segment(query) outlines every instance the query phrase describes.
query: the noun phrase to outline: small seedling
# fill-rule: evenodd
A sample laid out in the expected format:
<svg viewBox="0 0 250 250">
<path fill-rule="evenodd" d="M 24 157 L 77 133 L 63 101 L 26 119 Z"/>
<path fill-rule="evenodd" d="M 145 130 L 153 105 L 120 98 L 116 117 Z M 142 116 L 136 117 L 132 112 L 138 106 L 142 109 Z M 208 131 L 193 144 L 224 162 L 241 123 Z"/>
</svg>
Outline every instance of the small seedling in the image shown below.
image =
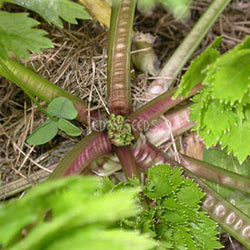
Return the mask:
<svg viewBox="0 0 250 250">
<path fill-rule="evenodd" d="M 46 111 L 50 116 L 51 118 L 47 120 L 43 123 L 28 137 L 27 142 L 31 145 L 40 145 L 45 143 L 53 139 L 57 135 L 59 129 L 63 131 L 67 134 L 71 136 L 79 136 L 83 132 L 69 121 L 75 119 L 77 115 L 77 111 L 71 101 L 66 98 L 62 97 L 58 97 L 53 100 L 47 107 Z"/>
</svg>

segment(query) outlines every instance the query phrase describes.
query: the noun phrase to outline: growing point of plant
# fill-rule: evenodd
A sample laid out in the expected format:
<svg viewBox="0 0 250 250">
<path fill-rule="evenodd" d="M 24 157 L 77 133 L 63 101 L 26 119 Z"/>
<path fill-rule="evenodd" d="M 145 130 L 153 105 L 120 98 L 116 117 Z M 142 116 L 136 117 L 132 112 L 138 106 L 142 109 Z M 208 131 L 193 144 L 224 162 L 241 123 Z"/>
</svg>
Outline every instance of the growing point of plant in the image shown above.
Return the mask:
<svg viewBox="0 0 250 250">
<path fill-rule="evenodd" d="M 134 141 L 134 136 L 132 135 L 132 131 L 131 126 L 125 119 L 123 116 L 119 115 L 111 114 L 109 119 L 108 126 L 108 133 L 111 143 L 115 145 L 116 146 L 121 146 L 130 145 L 132 141 L 133 139 Z"/>
</svg>

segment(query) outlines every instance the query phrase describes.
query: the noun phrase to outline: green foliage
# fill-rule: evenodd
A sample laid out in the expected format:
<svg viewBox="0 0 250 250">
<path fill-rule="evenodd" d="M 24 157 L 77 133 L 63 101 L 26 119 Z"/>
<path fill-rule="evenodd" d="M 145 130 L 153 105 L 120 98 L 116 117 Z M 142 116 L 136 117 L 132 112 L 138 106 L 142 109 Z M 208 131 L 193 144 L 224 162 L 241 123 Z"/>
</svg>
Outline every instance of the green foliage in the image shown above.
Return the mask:
<svg viewBox="0 0 250 250">
<path fill-rule="evenodd" d="M 46 110 L 51 116 L 60 117 L 65 118 L 71 120 L 75 119 L 77 115 L 77 111 L 71 101 L 63 97 L 58 97 L 60 98 L 56 98 L 51 102 L 50 102 Z"/>
<path fill-rule="evenodd" d="M 29 51 L 39 54 L 41 53 L 41 49 L 51 48 L 53 47 L 50 40 L 44 36 L 48 33 L 43 30 L 33 28 L 40 23 L 28 17 L 28 13 L 9 13 L 4 11 L 0 11 L 0 35 L 1 39 L 0 44 L 0 57 L 7 60 L 7 54 L 11 53 L 20 59 L 29 59 Z M 10 2 L 29 9 L 36 12 L 44 18 L 48 23 L 52 23 L 60 27 L 63 27 L 60 17 L 64 20 L 75 25 L 77 23 L 76 18 L 85 19 L 90 19 L 90 16 L 82 6 L 69 0 L 25 0 L 27 1 L 19 0 L 5 0 L 5 2 Z"/>
<path fill-rule="evenodd" d="M 217 231 L 215 230 L 216 224 L 203 212 L 199 210 L 199 204 L 204 194 L 191 179 L 185 179 L 182 175 L 182 171 L 178 168 L 170 169 L 169 165 L 158 165 L 149 169 L 148 174 L 148 178 L 143 191 L 143 195 L 139 196 L 138 201 L 144 209 L 138 216 L 123 220 L 122 224 L 124 228 L 133 228 L 141 231 L 141 233 L 146 233 L 160 242 L 160 246 L 156 249 L 211 249 L 223 247 L 216 239 Z M 106 193 L 108 189 L 115 190 L 130 186 L 135 187 L 139 184 L 135 178 L 126 183 L 122 183 L 115 186 L 108 179 L 104 179 L 104 187 Z"/>
<path fill-rule="evenodd" d="M 0 208 L 0 236 L 1 234 L 0 244 L 9 249 L 78 249 L 136 249 L 152 249 L 157 243 L 143 235 L 140 235 L 136 232 L 129 230 L 121 230 L 113 225 L 117 222 L 127 217 L 136 216 L 140 210 L 134 199 L 139 190 L 138 188 L 128 188 L 104 194 L 99 191 L 100 185 L 98 178 L 92 177 L 80 177 L 76 176 L 50 182 L 52 181 L 48 181 L 34 188 L 26 195 L 22 199 L 4 203 Z"/>
<path fill-rule="evenodd" d="M 56 135 L 58 131 L 58 127 L 56 122 L 52 120 L 49 119 L 44 122 L 28 137 L 26 141 L 31 145 L 40 145 L 44 144 L 53 139 Z"/>
<path fill-rule="evenodd" d="M 203 159 L 204 161 L 214 165 L 219 166 L 223 168 L 250 178 L 250 160 L 248 159 L 241 164 L 239 162 L 234 156 L 230 155 L 229 155 L 224 151 L 221 150 L 217 148 L 213 148 L 215 149 L 204 149 L 203 152 Z M 242 193 L 221 185 L 213 183 L 214 182 L 207 181 L 206 183 L 219 193 L 225 198 L 229 201 L 231 202 L 238 208 L 248 215 L 250 214 L 250 206 L 249 208 L 250 200 L 250 195 L 246 193 Z"/>
<path fill-rule="evenodd" d="M 175 98 L 181 94 L 183 96 L 188 96 L 188 95 L 193 88 L 195 86 L 203 81 L 206 75 L 204 72 L 207 66 L 214 62 L 220 55 L 220 54 L 216 49 L 219 45 L 221 43 L 222 39 L 223 38 L 219 37 L 206 49 L 204 50 L 202 54 L 196 57 L 191 63 L 188 70 L 183 76 L 180 83 L 177 91 L 174 96 Z"/>
<path fill-rule="evenodd" d="M 137 8 L 143 13 L 147 14 L 151 12 L 155 6 L 157 4 L 161 4 L 164 8 L 172 13 L 177 20 L 181 20 L 182 21 L 186 19 L 190 16 L 190 8 L 189 8 L 192 1 L 190 0 L 137 0 Z"/>
<path fill-rule="evenodd" d="M 46 143 L 51 140 L 55 137 L 59 129 L 71 136 L 78 136 L 82 134 L 81 130 L 67 120 L 72 120 L 76 118 L 77 114 L 77 111 L 71 101 L 63 97 L 58 97 L 53 100 L 48 106 L 46 110 L 51 117 L 51 119 L 47 120 L 38 127 L 29 137 L 26 141 L 31 145 L 40 145 Z"/>
<path fill-rule="evenodd" d="M 6 60 L 7 56 L 7 52 L 12 53 L 18 57 L 18 58 L 23 59 L 29 58 L 29 51 L 33 51 L 35 53 L 41 53 L 41 49 L 45 48 L 49 48 L 53 47 L 51 42 L 48 38 L 44 37 L 48 32 L 38 29 L 33 28 L 39 24 L 39 23 L 33 19 L 28 17 L 28 13 L 9 13 L 4 11 L 0 11 L 0 38 L 1 36 L 0 45 L 0 57 Z"/>
<path fill-rule="evenodd" d="M 80 5 L 69 0 L 42 0 L 44 1 L 36 0 L 5 0 L 6 2 L 10 2 L 26 8 L 31 10 L 37 13 L 42 17 L 44 18 L 44 20 L 50 24 L 54 24 L 60 27 L 63 27 L 63 23 L 60 19 L 61 16 L 61 18 L 69 23 L 73 24 L 77 24 L 76 18 L 81 19 L 91 19 L 90 15 L 88 13 L 84 8 L 84 7 Z"/>
<path fill-rule="evenodd" d="M 250 37 L 247 37 L 243 43 L 237 46 L 232 50 L 225 54 L 220 56 L 218 52 L 211 46 L 207 49 L 191 63 L 190 68 L 183 77 L 177 94 L 187 95 L 194 86 L 202 81 L 204 86 L 202 91 L 193 98 L 194 104 L 191 108 L 191 120 L 196 121 L 195 129 L 205 142 L 207 147 L 211 147 L 219 142 L 223 148 L 227 147 L 227 153 L 232 152 L 242 163 L 250 154 L 250 150 L 247 146 L 250 140 L 250 104 L 249 100 L 250 80 L 249 70 L 250 66 Z"/>
<path fill-rule="evenodd" d="M 159 2 L 168 10 L 172 13 L 177 20 L 182 20 L 182 21 L 187 19 L 190 15 L 190 8 L 189 8 L 192 1 L 190 0 L 160 0 Z"/>
</svg>

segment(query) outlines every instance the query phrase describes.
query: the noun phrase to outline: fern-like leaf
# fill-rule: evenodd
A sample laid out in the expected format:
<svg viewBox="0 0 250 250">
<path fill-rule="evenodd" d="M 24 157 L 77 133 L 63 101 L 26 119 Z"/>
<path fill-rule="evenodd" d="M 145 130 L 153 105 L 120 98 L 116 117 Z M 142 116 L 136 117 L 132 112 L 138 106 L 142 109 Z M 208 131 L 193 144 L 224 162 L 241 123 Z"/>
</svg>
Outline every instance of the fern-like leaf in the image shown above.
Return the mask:
<svg viewBox="0 0 250 250">
<path fill-rule="evenodd" d="M 0 43 L 0 57 L 7 59 L 7 52 L 12 53 L 20 59 L 24 59 L 29 58 L 29 51 L 31 51 L 38 54 L 41 53 L 41 49 L 49 48 L 53 47 L 51 41 L 44 36 L 48 33 L 39 29 L 33 29 L 40 23 L 29 17 L 27 13 L 9 13 L 4 11 L 0 11 L 0 38 L 1 36 Z"/>
<path fill-rule="evenodd" d="M 44 1 L 36 0 L 6 0 L 4 1 L 14 3 L 16 4 L 31 10 L 37 13 L 44 18 L 44 20 L 50 24 L 54 24 L 60 27 L 63 27 L 63 24 L 60 18 L 60 17 L 64 20 L 72 24 L 77 24 L 76 18 L 77 19 L 91 19 L 90 15 L 88 13 L 84 8 L 84 7 L 80 5 L 69 0 L 42 0 Z"/>
</svg>

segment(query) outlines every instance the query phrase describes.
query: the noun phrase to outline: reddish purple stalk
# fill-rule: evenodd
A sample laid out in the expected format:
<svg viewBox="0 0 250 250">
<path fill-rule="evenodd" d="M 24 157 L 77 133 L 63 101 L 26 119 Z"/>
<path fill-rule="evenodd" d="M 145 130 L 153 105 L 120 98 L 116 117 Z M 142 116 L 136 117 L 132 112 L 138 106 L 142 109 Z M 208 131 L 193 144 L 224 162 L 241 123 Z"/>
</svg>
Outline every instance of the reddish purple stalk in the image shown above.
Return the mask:
<svg viewBox="0 0 250 250">
<path fill-rule="evenodd" d="M 230 187 L 234 189 L 237 189 L 244 192 L 250 192 L 250 181 L 247 177 L 237 174 L 231 172 L 225 169 L 220 168 L 204 162 L 182 155 L 179 156 L 180 160 L 180 164 L 173 159 L 164 153 L 159 150 L 154 146 L 148 143 L 144 139 L 144 141 L 140 138 L 135 146 L 134 153 L 136 161 L 141 168 L 145 170 L 154 165 L 161 164 L 169 164 L 173 167 L 179 167 L 183 168 L 187 171 L 190 172 L 196 176 L 215 182 L 222 185 Z"/>
<path fill-rule="evenodd" d="M 194 121 L 190 121 L 189 119 L 190 115 L 190 104 L 184 106 L 166 113 L 162 117 L 158 118 L 154 124 L 149 129 L 146 133 L 147 140 L 152 144 L 156 146 L 158 146 L 167 141 L 173 136 L 173 137 L 181 134 L 187 131 L 193 127 L 195 123 Z"/>
<path fill-rule="evenodd" d="M 120 147 L 114 147 L 114 151 L 117 155 L 119 159 L 122 166 L 124 172 L 127 178 L 135 177 L 139 177 L 139 173 L 134 157 L 133 153 L 130 146 L 124 146 Z"/>
<path fill-rule="evenodd" d="M 114 1 L 112 5 L 112 12 L 111 17 L 109 43 L 108 74 L 108 106 L 110 113 L 118 115 L 128 115 L 131 111 L 130 71 L 130 60 L 131 38 L 135 6 L 136 0 L 122 0 L 120 1 Z"/>
<path fill-rule="evenodd" d="M 177 89 L 178 88 L 176 88 L 172 90 L 167 93 L 165 93 L 154 99 L 134 112 L 129 116 L 129 121 L 130 119 L 132 125 L 134 136 L 138 136 L 140 132 L 142 132 L 141 128 L 142 128 L 147 124 L 151 123 L 154 119 L 156 119 L 164 113 L 183 101 L 189 98 L 198 92 L 202 87 L 202 85 L 196 85 L 191 91 L 189 95 L 183 98 L 179 97 L 173 100 L 173 96 Z"/>
<path fill-rule="evenodd" d="M 58 178 L 64 176 L 75 174 L 79 173 L 87 168 L 90 163 L 97 158 L 111 152 L 112 148 L 108 136 L 104 133 L 92 133 L 86 137 L 81 140 L 71 151 L 69 151 L 59 164 L 53 173 L 52 173 L 50 178 Z"/>
<path fill-rule="evenodd" d="M 226 186 L 246 192 L 250 193 L 250 179 L 244 176 L 229 171 L 196 159 L 194 159 L 186 155 L 180 155 L 180 164 L 184 167 L 190 171 L 195 175 L 220 184 Z"/>
</svg>

